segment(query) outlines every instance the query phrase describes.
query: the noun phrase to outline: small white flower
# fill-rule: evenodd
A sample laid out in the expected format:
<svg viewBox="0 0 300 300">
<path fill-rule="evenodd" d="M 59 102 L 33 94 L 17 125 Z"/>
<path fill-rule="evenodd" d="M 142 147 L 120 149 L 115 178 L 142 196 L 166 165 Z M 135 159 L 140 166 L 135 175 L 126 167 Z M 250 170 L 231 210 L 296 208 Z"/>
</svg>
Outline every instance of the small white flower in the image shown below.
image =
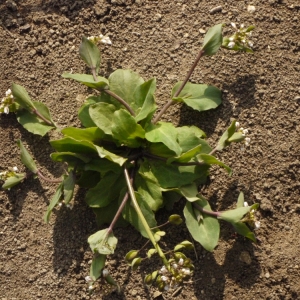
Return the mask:
<svg viewBox="0 0 300 300">
<path fill-rule="evenodd" d="M 248 40 L 248 45 L 251 49 L 253 46 L 253 42 L 249 41 Z"/>
<path fill-rule="evenodd" d="M 160 270 L 161 275 L 162 274 L 167 273 L 168 270 L 167 269 L 164 265 Z"/>
<path fill-rule="evenodd" d="M 249 130 L 247 129 L 243 129 L 242 131 L 243 135 L 247 135 L 249 132 Z"/>
<path fill-rule="evenodd" d="M 168 281 L 170 279 L 166 276 L 161 276 L 161 280 L 164 281 Z"/>
<path fill-rule="evenodd" d="M 91 291 L 94 289 L 93 285 L 90 285 L 88 289 Z"/>
<path fill-rule="evenodd" d="M 61 207 L 63 204 L 64 203 L 60 202 L 57 204 Z"/>
<path fill-rule="evenodd" d="M 250 144 L 251 139 L 248 137 L 246 137 L 245 140 L 245 145 L 247 146 L 251 145 Z"/>
<path fill-rule="evenodd" d="M 109 37 L 105 36 L 101 36 L 103 37 L 100 37 L 100 39 L 102 43 L 111 45 L 112 43 Z"/>
<path fill-rule="evenodd" d="M 236 128 L 238 129 L 240 127 L 240 123 L 237 121 L 235 124 Z"/>
<path fill-rule="evenodd" d="M 180 258 L 178 262 L 179 265 L 183 265 L 184 261 L 183 258 Z"/>
<path fill-rule="evenodd" d="M 191 273 L 190 269 L 188 268 L 183 268 L 182 270 L 185 275 L 190 275 Z"/>
<path fill-rule="evenodd" d="M 4 113 L 7 114 L 9 113 L 9 108 L 10 107 L 6 106 L 4 108 Z"/>
<path fill-rule="evenodd" d="M 238 29 L 237 28 L 236 24 L 232 22 L 231 25 L 234 29 Z"/>
<path fill-rule="evenodd" d="M 102 274 L 105 278 L 107 275 L 108 277 L 109 273 L 108 269 L 103 269 Z"/>
<path fill-rule="evenodd" d="M 240 27 L 242 30 L 244 28 L 244 24 L 241 24 Z"/>
<path fill-rule="evenodd" d="M 236 39 L 234 37 L 230 37 L 229 40 L 230 41 L 232 42 Z"/>
<path fill-rule="evenodd" d="M 248 207 L 249 206 L 248 202 L 245 201 L 244 203 L 244 207 Z"/>
<path fill-rule="evenodd" d="M 172 265 L 173 269 L 177 269 L 178 267 L 179 266 L 175 263 L 173 264 Z"/>
<path fill-rule="evenodd" d="M 93 282 L 93 280 L 91 276 L 86 276 L 85 279 L 85 281 L 89 283 L 89 282 Z"/>
<path fill-rule="evenodd" d="M 18 172 L 18 167 L 15 166 L 12 168 L 14 172 Z"/>
<path fill-rule="evenodd" d="M 255 221 L 254 226 L 255 224 L 255 230 L 259 229 L 261 225 L 261 222 L 259 221 Z"/>
<path fill-rule="evenodd" d="M 228 43 L 228 48 L 233 48 L 235 46 L 235 42 L 232 41 Z"/>
</svg>

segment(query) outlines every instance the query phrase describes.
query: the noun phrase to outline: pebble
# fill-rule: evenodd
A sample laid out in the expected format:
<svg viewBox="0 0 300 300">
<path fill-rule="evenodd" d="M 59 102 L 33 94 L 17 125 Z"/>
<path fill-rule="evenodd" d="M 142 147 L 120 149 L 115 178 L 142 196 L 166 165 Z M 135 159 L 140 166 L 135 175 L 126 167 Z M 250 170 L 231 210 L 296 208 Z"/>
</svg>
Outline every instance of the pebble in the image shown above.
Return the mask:
<svg viewBox="0 0 300 300">
<path fill-rule="evenodd" d="M 209 13 L 211 14 L 215 14 L 215 13 L 223 11 L 222 10 L 222 6 L 218 6 L 213 8 L 212 8 Z"/>
<path fill-rule="evenodd" d="M 265 278 L 270 278 L 270 273 L 268 272 L 265 273 Z"/>
<path fill-rule="evenodd" d="M 206 33 L 206 30 L 205 30 L 201 28 L 200 30 L 199 28 L 199 32 L 203 34 Z"/>
<path fill-rule="evenodd" d="M 253 13 L 254 13 L 256 9 L 255 6 L 251 5 L 248 5 L 247 10 L 248 12 Z"/>
<path fill-rule="evenodd" d="M 251 264 L 252 260 L 250 255 L 249 252 L 245 251 L 242 251 L 239 258 L 241 261 L 249 265 Z"/>
<path fill-rule="evenodd" d="M 159 13 L 157 13 L 156 15 L 155 13 L 154 20 L 158 22 L 159 21 L 162 19 L 162 15 Z"/>
</svg>

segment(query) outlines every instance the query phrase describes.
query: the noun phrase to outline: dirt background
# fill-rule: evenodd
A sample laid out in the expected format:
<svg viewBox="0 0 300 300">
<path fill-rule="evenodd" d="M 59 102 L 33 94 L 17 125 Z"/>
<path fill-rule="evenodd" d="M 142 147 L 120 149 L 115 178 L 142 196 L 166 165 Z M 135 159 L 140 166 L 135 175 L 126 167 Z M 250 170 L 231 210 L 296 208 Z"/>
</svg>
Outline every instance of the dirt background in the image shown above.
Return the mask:
<svg viewBox="0 0 300 300">
<path fill-rule="evenodd" d="M 223 90 L 223 103 L 218 109 L 205 113 L 195 112 L 185 107 L 174 106 L 165 117 L 180 125 L 197 125 L 206 132 L 213 146 L 233 117 L 250 131 L 251 147 L 241 153 L 238 144 L 219 154 L 220 158 L 234 169 L 232 178 L 217 168 L 213 170 L 210 184 L 203 192 L 214 208 L 221 210 L 233 206 L 241 189 L 249 203 L 259 202 L 261 227 L 257 233 L 261 243 L 255 245 L 240 237 L 236 237 L 230 228 L 223 224 L 220 243 L 212 254 L 196 246 L 196 253 L 190 252 L 196 268 L 193 284 L 187 284 L 175 297 L 170 294 L 156 295 L 155 290 L 144 287 L 142 280 L 145 274 L 160 267 L 158 261 L 147 262 L 135 273 L 122 260 L 127 251 L 141 247 L 144 242 L 134 230 L 116 229 L 115 234 L 119 239 L 116 254 L 110 257 L 107 267 L 122 286 L 122 295 L 102 289 L 89 297 L 84 277 L 89 273 L 89 263 L 92 256 L 87 244 L 87 237 L 98 229 L 93 214 L 84 204 L 84 193 L 80 191 L 75 198 L 73 211 L 63 207 L 55 212 L 49 225 L 44 224 L 42 217 L 56 185 L 32 179 L 8 191 L 0 191 L 0 300 L 23 299 L 205 299 L 300 299 L 299 185 L 300 81 L 299 2 L 295 0 L 212 1 L 182 0 L 168 1 L 130 0 L 47 0 L 43 1 L 33 0 L 0 0 L 0 94 L 4 96 L 6 90 L 15 82 L 26 87 L 32 97 L 48 105 L 56 122 L 62 127 L 78 125 L 76 114 L 89 91 L 80 85 L 61 78 L 63 71 L 85 72 L 85 65 L 79 60 L 78 47 L 82 36 L 108 34 L 114 45 L 102 47 L 103 60 L 101 74 L 106 76 L 118 68 L 130 68 L 138 72 L 146 79 L 156 76 L 158 83 L 157 99 L 160 106 L 167 101 L 173 84 L 178 80 L 182 80 L 198 52 L 206 30 L 217 23 L 256 24 L 253 39 L 255 53 L 252 55 L 220 50 L 216 56 L 202 60 L 191 78 L 193 82 L 213 84 Z M 54 165 L 49 157 L 52 150 L 48 143 L 49 137 L 39 138 L 28 133 L 17 123 L 14 113 L 0 117 L 1 150 L 0 155 L 1 171 L 14 165 L 23 171 L 15 141 L 20 137 L 46 174 L 55 177 L 62 175 L 62 167 Z M 182 240 L 190 238 L 186 228 L 169 226 L 165 244 L 169 247 Z M 247 12 L 247 4 L 255 5 L 255 13 Z M 158 217 L 162 223 L 169 215 L 161 213 Z M 222 10 L 210 13 L 215 6 L 221 6 Z M 179 202 L 178 213 L 182 213 L 182 206 Z"/>
</svg>

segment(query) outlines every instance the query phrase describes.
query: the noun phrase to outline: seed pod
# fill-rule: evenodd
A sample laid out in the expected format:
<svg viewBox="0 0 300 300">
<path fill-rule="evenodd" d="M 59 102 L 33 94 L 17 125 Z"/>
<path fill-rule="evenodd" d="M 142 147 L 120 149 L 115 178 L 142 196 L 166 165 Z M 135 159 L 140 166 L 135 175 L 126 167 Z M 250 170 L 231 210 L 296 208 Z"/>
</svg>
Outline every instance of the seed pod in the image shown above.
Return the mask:
<svg viewBox="0 0 300 300">
<path fill-rule="evenodd" d="M 137 257 L 138 253 L 138 251 L 136 250 L 132 250 L 130 251 L 126 254 L 125 259 L 128 263 L 131 263 L 133 259 Z"/>
</svg>

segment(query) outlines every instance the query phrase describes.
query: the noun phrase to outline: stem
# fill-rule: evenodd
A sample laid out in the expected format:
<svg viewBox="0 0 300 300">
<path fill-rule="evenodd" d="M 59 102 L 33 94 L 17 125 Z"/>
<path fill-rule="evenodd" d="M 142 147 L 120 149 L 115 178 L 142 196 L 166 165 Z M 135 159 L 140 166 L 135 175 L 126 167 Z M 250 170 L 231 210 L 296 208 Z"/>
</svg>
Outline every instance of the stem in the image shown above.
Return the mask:
<svg viewBox="0 0 300 300">
<path fill-rule="evenodd" d="M 38 177 L 43 179 L 44 180 L 48 182 L 55 183 L 60 183 L 64 180 L 58 179 L 51 179 L 46 177 L 42 174 L 40 170 L 37 170 L 36 175 L 38 175 Z"/>
<path fill-rule="evenodd" d="M 206 52 L 202 49 L 201 49 L 196 58 L 194 62 L 184 80 L 179 88 L 176 92 L 173 97 L 177 97 L 183 89 L 191 76 L 198 63 L 200 59 L 205 53 Z M 161 117 L 167 110 L 169 107 L 175 103 L 177 101 L 169 100 L 164 106 L 157 116 L 154 118 L 153 123 L 154 124 L 158 122 L 158 121 Z"/>
<path fill-rule="evenodd" d="M 212 150 L 209 154 L 209 155 L 213 155 L 214 153 L 218 151 L 217 146 L 213 149 Z"/>
<path fill-rule="evenodd" d="M 158 254 L 161 258 L 162 259 L 165 266 L 169 266 L 167 259 L 159 246 L 155 240 L 152 232 L 140 208 L 137 202 L 128 172 L 126 168 L 124 170 L 125 177 L 127 184 L 129 193 L 131 197 L 132 202 L 138 216 L 143 225 L 150 240 L 157 251 Z"/>
<path fill-rule="evenodd" d="M 201 212 L 213 217 L 218 218 L 221 214 L 221 212 L 216 211 L 218 212 L 216 212 L 208 210 L 207 210 L 203 208 L 198 204 L 196 203 L 192 203 L 195 208 Z"/>
<path fill-rule="evenodd" d="M 133 110 L 128 104 L 126 101 L 116 94 L 111 91 L 107 89 L 104 89 L 100 91 L 102 92 L 106 92 L 104 93 L 108 94 L 114 98 L 124 106 L 125 106 L 125 108 L 129 111 L 132 116 L 135 116 L 135 112 Z"/>
<path fill-rule="evenodd" d="M 33 111 L 31 112 L 35 114 L 47 124 L 51 126 L 57 127 L 52 123 L 54 122 L 50 121 L 47 119 L 42 115 L 40 113 L 37 109 L 33 109 L 35 110 L 31 110 Z"/>
</svg>

